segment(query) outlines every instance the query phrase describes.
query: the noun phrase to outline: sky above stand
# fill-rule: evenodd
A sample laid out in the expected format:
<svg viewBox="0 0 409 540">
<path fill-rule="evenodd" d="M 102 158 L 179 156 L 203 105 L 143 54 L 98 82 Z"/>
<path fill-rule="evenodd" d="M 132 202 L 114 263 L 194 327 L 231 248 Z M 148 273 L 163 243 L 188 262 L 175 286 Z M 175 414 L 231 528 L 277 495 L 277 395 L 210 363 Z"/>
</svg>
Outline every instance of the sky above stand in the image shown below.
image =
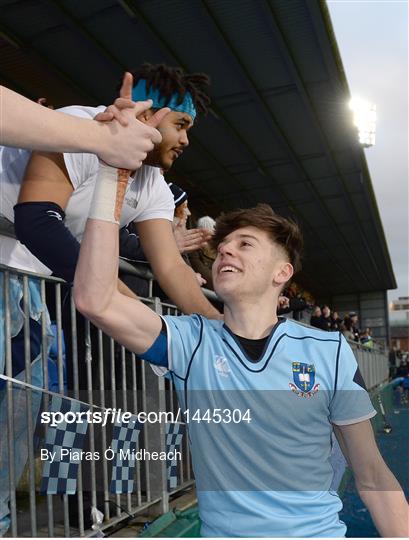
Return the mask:
<svg viewBox="0 0 409 540">
<path fill-rule="evenodd" d="M 376 145 L 364 150 L 372 180 L 393 266 L 398 288 L 388 292 L 389 301 L 401 296 L 409 296 L 409 221 L 408 217 L 409 197 L 408 160 L 408 0 L 397 1 L 327 0 L 330 14 L 351 94 L 376 104 L 377 112 Z"/>
</svg>

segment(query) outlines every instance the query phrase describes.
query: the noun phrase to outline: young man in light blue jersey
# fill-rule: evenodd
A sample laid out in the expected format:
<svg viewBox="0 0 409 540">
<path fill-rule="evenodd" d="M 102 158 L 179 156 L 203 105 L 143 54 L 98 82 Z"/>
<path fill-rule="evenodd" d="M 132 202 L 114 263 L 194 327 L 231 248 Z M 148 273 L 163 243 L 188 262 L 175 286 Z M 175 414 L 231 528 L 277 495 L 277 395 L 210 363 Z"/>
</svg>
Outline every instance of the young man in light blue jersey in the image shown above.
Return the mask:
<svg viewBox="0 0 409 540">
<path fill-rule="evenodd" d="M 112 169 L 101 167 L 75 277 L 74 292 L 78 309 L 112 337 L 156 366 L 155 370 L 169 373 L 177 390 L 180 406 L 188 424 L 203 536 L 222 537 L 254 536 L 343 537 L 347 528 L 337 517 L 342 505 L 336 493 L 329 490 L 333 474 L 330 463 L 331 435 L 333 429 L 354 472 L 357 487 L 382 536 L 407 536 L 408 511 L 403 491 L 378 452 L 369 419 L 375 414 L 351 349 L 341 334 L 304 327 L 290 320 L 277 319 L 276 312 L 278 297 L 284 285 L 298 268 L 302 241 L 300 231 L 295 224 L 277 215 L 266 205 L 230 213 L 218 219 L 213 243 L 219 252 L 213 267 L 213 281 L 216 292 L 225 303 L 224 322 L 211 320 L 199 315 L 161 318 L 140 302 L 122 295 L 116 288 L 118 244 L 117 216 L 122 204 L 120 196 L 122 178 Z M 104 207 L 99 191 L 108 193 L 108 186 L 118 194 L 112 208 Z"/>
</svg>

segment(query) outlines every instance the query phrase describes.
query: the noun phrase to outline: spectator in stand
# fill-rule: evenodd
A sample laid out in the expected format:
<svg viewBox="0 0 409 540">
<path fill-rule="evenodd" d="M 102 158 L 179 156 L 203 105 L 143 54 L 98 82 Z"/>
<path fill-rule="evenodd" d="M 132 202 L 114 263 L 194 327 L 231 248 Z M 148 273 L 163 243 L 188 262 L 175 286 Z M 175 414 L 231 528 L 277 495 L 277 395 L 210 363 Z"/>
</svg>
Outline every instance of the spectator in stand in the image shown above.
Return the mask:
<svg viewBox="0 0 409 540">
<path fill-rule="evenodd" d="M 351 319 L 347 316 L 346 316 L 342 324 L 341 330 L 345 338 L 352 341 L 355 341 L 355 335 L 353 329 L 353 324 Z"/>
<path fill-rule="evenodd" d="M 179 226 L 186 228 L 188 219 L 191 215 L 187 200 L 188 198 L 187 194 L 181 187 L 171 182 L 168 185 L 173 195 L 175 203 L 175 207 L 173 223 L 175 228 Z"/>
<path fill-rule="evenodd" d="M 302 315 L 302 311 L 308 307 L 306 300 L 304 299 L 295 282 L 292 282 L 283 292 L 279 299 L 277 314 L 282 315 L 292 312 L 294 320 L 300 320 Z"/>
<path fill-rule="evenodd" d="M 322 329 L 328 331 L 330 331 L 332 326 L 331 311 L 328 305 L 323 305 L 321 309 L 322 325 Z"/>
<path fill-rule="evenodd" d="M 178 248 L 187 265 L 192 266 L 190 260 L 189 254 L 201 248 L 212 236 L 212 232 L 205 229 L 187 229 L 187 222 L 191 214 L 188 204 L 188 195 L 184 190 L 175 184 L 169 182 L 169 186 L 173 194 L 175 201 L 175 210 L 173 222 L 173 231 Z M 199 286 L 204 286 L 207 282 L 200 272 L 195 272 Z M 160 288 L 160 297 L 168 300 Z"/>
<path fill-rule="evenodd" d="M 206 245 L 207 241 L 211 238 L 213 232 L 206 228 L 199 227 L 190 229 L 187 228 L 187 222 L 191 214 L 188 204 L 188 197 L 186 192 L 174 183 L 168 183 L 169 187 L 173 194 L 175 202 L 175 209 L 173 223 L 173 231 L 178 248 L 186 263 L 191 266 L 189 254 L 196 251 Z M 206 281 L 197 270 L 196 274 L 199 284 L 204 285 Z"/>
<path fill-rule="evenodd" d="M 337 311 L 333 311 L 331 315 L 331 330 L 334 331 L 341 331 L 342 322 L 343 322 L 339 315 Z"/>
<path fill-rule="evenodd" d="M 364 346 L 372 349 L 374 346 L 374 342 L 372 338 L 371 331 L 368 327 L 365 330 L 360 333 L 360 343 Z"/>
<path fill-rule="evenodd" d="M 190 213 L 187 202 L 187 193 L 174 183 L 168 183 L 169 187 L 173 195 L 175 206 L 173 222 L 173 230 L 178 249 L 186 263 L 190 265 L 190 261 L 186 254 L 192 250 L 197 250 L 207 243 L 211 235 L 204 229 L 186 229 L 186 223 Z M 135 225 L 132 223 L 120 230 L 120 256 L 130 262 L 145 263 L 149 266 L 148 261 L 143 251 Z M 144 297 L 148 296 L 148 280 L 124 273 L 121 278 L 129 288 L 139 296 Z M 160 288 L 155 287 L 156 294 L 162 297 L 166 296 Z M 202 285 L 202 276 L 196 274 L 199 284 Z"/>
<path fill-rule="evenodd" d="M 200 227 L 207 229 L 212 232 L 212 235 L 214 233 L 216 222 L 212 217 L 208 216 L 201 216 L 197 221 L 197 226 Z"/>
<path fill-rule="evenodd" d="M 348 316 L 352 323 L 352 330 L 354 334 L 354 340 L 359 343 L 360 328 L 359 330 L 358 320 L 358 316 L 356 312 L 352 311 L 350 312 L 349 312 Z"/>
<path fill-rule="evenodd" d="M 326 328 L 324 325 L 322 318 L 322 314 L 321 309 L 319 306 L 315 306 L 313 309 L 310 321 L 310 325 L 317 328 L 324 330 L 326 330 Z"/>
<path fill-rule="evenodd" d="M 405 378 L 405 377 L 409 376 L 409 366 L 406 360 L 402 360 L 396 372 L 396 377 L 401 377 Z"/>
<path fill-rule="evenodd" d="M 192 266 L 195 271 L 201 274 L 206 281 L 206 288 L 213 290 L 212 270 L 212 266 L 217 255 L 212 247 L 211 247 L 206 243 L 200 249 L 193 251 L 189 255 L 189 259 Z M 197 227 L 203 229 L 208 230 L 211 235 L 213 234 L 215 225 L 215 220 L 209 216 L 203 216 L 197 220 Z"/>
</svg>

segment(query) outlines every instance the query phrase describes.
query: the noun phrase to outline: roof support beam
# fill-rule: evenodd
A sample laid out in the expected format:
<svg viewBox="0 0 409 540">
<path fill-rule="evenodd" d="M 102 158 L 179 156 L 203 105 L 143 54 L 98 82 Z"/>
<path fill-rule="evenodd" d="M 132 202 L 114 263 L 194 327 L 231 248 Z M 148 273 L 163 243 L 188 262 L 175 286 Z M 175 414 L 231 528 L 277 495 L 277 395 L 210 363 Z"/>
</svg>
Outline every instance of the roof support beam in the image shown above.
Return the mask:
<svg viewBox="0 0 409 540">
<path fill-rule="evenodd" d="M 119 68 L 124 73 L 127 69 L 127 68 L 118 57 L 111 52 L 104 44 L 91 33 L 81 21 L 81 20 L 72 15 L 70 11 L 65 7 L 61 1 L 57 0 L 47 0 L 47 2 L 67 20 L 67 23 L 72 30 L 80 34 L 84 37 L 107 58 Z"/>
</svg>

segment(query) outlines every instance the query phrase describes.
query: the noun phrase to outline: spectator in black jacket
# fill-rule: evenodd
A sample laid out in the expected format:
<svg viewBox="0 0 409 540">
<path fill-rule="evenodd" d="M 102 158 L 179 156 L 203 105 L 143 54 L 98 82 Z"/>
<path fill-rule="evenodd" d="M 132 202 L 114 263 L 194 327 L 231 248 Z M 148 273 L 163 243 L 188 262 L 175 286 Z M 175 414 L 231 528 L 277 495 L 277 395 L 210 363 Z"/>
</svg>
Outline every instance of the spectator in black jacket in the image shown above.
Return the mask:
<svg viewBox="0 0 409 540">
<path fill-rule="evenodd" d="M 350 311 L 348 316 L 352 324 L 352 331 L 354 335 L 354 341 L 359 342 L 360 329 L 359 327 L 358 320 L 358 316 L 356 312 L 352 311 Z"/>
<path fill-rule="evenodd" d="M 331 315 L 331 330 L 334 331 L 341 331 L 342 327 L 343 320 L 340 318 L 338 312 L 334 311 L 333 311 Z"/>
<path fill-rule="evenodd" d="M 322 329 L 326 331 L 330 331 L 332 326 L 331 313 L 331 311 L 328 305 L 323 305 L 321 309 L 322 316 L 321 314 L 322 322 Z"/>
<path fill-rule="evenodd" d="M 320 329 L 322 330 L 326 330 L 325 326 L 323 325 L 325 324 L 322 318 L 322 314 L 321 309 L 319 306 L 315 306 L 312 313 L 310 321 L 310 325 Z"/>
</svg>

